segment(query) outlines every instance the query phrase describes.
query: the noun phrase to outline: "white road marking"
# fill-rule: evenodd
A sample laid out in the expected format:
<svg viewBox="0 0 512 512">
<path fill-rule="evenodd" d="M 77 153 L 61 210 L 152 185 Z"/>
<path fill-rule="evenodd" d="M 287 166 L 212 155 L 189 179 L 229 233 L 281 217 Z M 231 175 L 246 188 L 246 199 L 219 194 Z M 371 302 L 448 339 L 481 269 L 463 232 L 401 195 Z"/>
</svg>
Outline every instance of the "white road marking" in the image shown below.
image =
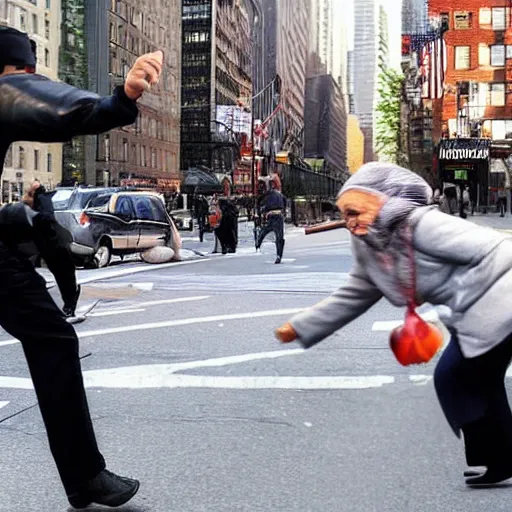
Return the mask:
<svg viewBox="0 0 512 512">
<path fill-rule="evenodd" d="M 8 401 L 0 401 L 0 409 L 6 406 L 11 402 Z"/>
<path fill-rule="evenodd" d="M 121 333 L 165 328 L 179 326 L 234 320 L 261 318 L 268 317 L 293 315 L 303 310 L 303 308 L 292 308 L 288 309 L 280 309 L 254 312 L 219 315 L 203 317 L 196 317 L 143 324 L 137 324 L 87 331 L 76 332 L 80 339 L 90 337 Z M 0 342 L 0 346 L 9 345 L 19 343 L 19 340 L 7 340 Z"/>
<path fill-rule="evenodd" d="M 427 384 L 433 380 L 433 376 L 429 375 L 409 375 L 409 380 L 414 384 L 423 386 Z"/>
<path fill-rule="evenodd" d="M 234 377 L 212 376 L 180 375 L 175 372 L 191 369 L 211 367 L 217 367 L 265 359 L 272 359 L 301 354 L 306 351 L 302 349 L 296 349 L 249 354 L 173 364 L 158 364 L 96 370 L 84 371 L 84 381 L 87 388 L 147 389 L 152 388 L 199 388 L 222 389 L 306 389 L 310 390 L 329 389 L 361 389 L 378 388 L 395 382 L 395 378 L 391 376 L 323 376 L 311 377 L 289 376 L 246 376 Z M 0 377 L 0 388 L 11 388 L 32 389 L 32 381 L 26 378 Z"/>
<path fill-rule="evenodd" d="M 131 285 L 133 288 L 138 289 L 144 291 L 149 291 L 153 290 L 154 286 L 154 283 L 135 283 Z"/>
<path fill-rule="evenodd" d="M 142 308 L 138 308 L 140 309 L 118 309 L 99 312 L 95 313 L 91 313 L 86 316 L 91 317 L 101 317 L 112 316 L 120 314 L 127 314 L 146 311 L 146 309 Z"/>
<path fill-rule="evenodd" d="M 395 320 L 391 321 L 378 321 L 374 322 L 372 327 L 372 331 L 389 332 L 403 324 L 403 320 Z M 441 322 L 438 313 L 433 309 L 419 315 L 426 321 L 431 322 Z"/>
<path fill-rule="evenodd" d="M 14 339 L 10 339 L 12 340 L 1 341 L 0 343 L 0 347 L 4 346 L 13 345 L 19 343 L 19 341 Z"/>
<path fill-rule="evenodd" d="M 173 299 L 167 299 L 148 301 L 138 302 L 133 304 L 134 307 L 142 307 L 162 305 L 178 303 L 183 303 L 197 301 L 205 300 L 211 298 L 211 296 L 193 296 L 189 297 L 185 297 Z"/>
<path fill-rule="evenodd" d="M 84 375 L 87 387 L 118 388 L 131 389 L 166 388 L 198 388 L 247 390 L 251 389 L 314 390 L 337 389 L 361 389 L 378 388 L 394 382 L 394 377 L 384 376 L 368 376 L 352 377 L 348 376 L 330 377 L 297 377 L 251 376 L 233 377 L 178 375 L 162 375 L 151 373 L 143 376 L 135 374 L 123 380 L 115 379 L 105 374 L 93 380 Z"/>
</svg>

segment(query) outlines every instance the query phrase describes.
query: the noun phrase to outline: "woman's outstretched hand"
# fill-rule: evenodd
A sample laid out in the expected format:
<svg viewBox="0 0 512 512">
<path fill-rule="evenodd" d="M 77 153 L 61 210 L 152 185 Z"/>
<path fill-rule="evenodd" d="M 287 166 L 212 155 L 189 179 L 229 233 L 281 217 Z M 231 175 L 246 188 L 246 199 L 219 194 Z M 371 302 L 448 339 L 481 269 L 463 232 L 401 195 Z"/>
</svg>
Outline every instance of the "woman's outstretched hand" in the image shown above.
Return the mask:
<svg viewBox="0 0 512 512">
<path fill-rule="evenodd" d="M 298 336 L 295 330 L 291 324 L 287 323 L 275 330 L 275 334 L 276 338 L 283 343 L 289 343 L 297 340 Z"/>
</svg>

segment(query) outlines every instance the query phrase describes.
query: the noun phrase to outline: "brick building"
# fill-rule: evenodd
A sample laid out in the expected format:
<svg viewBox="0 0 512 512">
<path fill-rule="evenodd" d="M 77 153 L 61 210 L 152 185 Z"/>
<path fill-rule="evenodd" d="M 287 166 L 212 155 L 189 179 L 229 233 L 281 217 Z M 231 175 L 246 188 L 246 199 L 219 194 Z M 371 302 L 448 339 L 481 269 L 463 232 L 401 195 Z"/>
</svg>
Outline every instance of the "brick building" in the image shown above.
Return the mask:
<svg viewBox="0 0 512 512">
<path fill-rule="evenodd" d="M 508 180 L 507 159 L 511 153 L 510 146 L 512 142 L 512 25 L 510 2 L 505 0 L 466 0 L 463 4 L 458 0 L 429 0 L 429 18 L 439 27 L 445 27 L 444 38 L 446 45 L 446 65 L 443 96 L 433 102 L 432 137 L 437 146 L 438 170 L 442 180 L 470 186 L 476 200 L 484 207 L 494 202 L 494 192 L 499 181 Z"/>
</svg>

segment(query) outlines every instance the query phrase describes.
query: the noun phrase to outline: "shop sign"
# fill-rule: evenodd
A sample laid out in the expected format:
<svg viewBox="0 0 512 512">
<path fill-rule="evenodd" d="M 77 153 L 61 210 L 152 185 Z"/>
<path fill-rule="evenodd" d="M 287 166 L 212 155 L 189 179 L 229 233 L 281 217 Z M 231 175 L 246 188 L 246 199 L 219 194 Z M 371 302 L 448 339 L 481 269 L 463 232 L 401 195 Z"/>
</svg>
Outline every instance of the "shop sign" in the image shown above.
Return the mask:
<svg viewBox="0 0 512 512">
<path fill-rule="evenodd" d="M 441 148 L 439 158 L 442 160 L 484 160 L 489 158 L 489 148 L 459 149 L 451 149 Z"/>
</svg>

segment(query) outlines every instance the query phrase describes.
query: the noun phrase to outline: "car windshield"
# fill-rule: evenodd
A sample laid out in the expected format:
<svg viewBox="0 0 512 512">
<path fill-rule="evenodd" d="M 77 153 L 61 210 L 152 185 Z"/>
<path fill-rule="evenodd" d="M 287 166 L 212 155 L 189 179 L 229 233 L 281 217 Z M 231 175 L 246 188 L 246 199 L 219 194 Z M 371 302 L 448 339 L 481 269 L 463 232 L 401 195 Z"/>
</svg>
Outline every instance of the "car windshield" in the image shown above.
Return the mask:
<svg viewBox="0 0 512 512">
<path fill-rule="evenodd" d="M 61 210 L 65 210 L 69 208 L 70 201 L 71 195 L 72 197 L 73 190 L 61 189 L 56 192 L 52 197 L 53 207 L 55 211 Z"/>
</svg>

